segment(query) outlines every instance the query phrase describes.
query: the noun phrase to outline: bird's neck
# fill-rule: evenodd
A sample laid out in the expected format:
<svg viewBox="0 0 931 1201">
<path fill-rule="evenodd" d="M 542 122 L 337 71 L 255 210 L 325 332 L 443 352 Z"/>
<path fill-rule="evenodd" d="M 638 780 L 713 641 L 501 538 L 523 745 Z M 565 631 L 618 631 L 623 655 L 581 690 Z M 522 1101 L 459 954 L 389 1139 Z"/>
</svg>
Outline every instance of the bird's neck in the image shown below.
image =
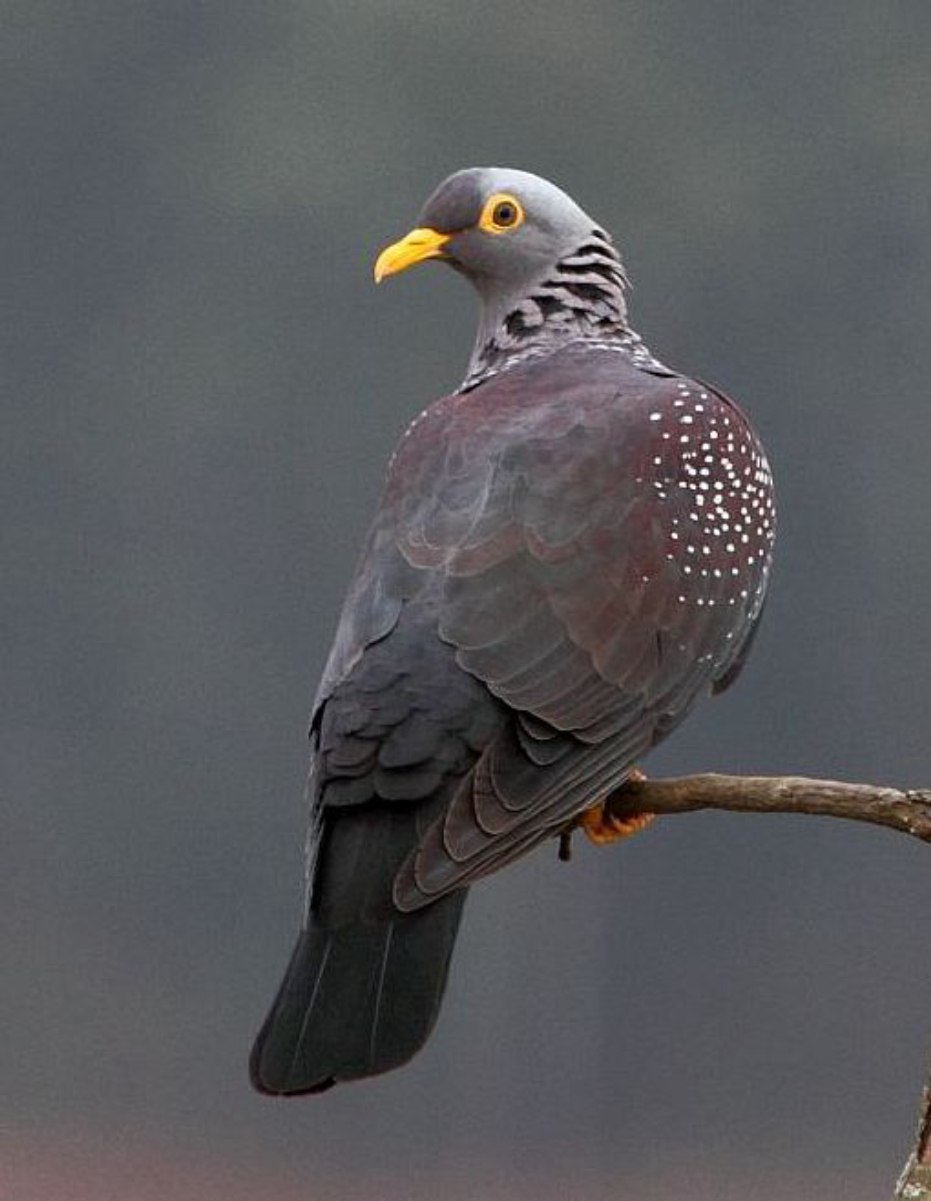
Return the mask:
<svg viewBox="0 0 931 1201">
<path fill-rule="evenodd" d="M 476 340 L 467 374 L 459 390 L 466 391 L 527 359 L 538 357 L 570 342 L 585 341 L 612 345 L 651 357 L 628 324 L 625 291 L 627 280 L 619 256 L 608 236 L 596 230 L 582 245 L 522 288 L 506 294 L 479 286 L 482 307 Z"/>
</svg>

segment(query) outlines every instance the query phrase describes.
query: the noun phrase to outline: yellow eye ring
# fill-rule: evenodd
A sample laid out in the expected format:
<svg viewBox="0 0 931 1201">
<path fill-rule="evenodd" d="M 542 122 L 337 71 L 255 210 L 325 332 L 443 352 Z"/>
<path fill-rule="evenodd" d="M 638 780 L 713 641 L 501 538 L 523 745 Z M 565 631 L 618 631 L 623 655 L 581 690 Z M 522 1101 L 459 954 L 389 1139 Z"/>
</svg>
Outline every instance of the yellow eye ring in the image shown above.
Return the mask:
<svg viewBox="0 0 931 1201">
<path fill-rule="evenodd" d="M 478 224 L 479 228 L 488 233 L 499 234 L 510 232 L 522 224 L 525 218 L 524 211 L 519 201 L 512 195 L 504 193 L 495 193 L 489 197 L 484 206 Z"/>
</svg>

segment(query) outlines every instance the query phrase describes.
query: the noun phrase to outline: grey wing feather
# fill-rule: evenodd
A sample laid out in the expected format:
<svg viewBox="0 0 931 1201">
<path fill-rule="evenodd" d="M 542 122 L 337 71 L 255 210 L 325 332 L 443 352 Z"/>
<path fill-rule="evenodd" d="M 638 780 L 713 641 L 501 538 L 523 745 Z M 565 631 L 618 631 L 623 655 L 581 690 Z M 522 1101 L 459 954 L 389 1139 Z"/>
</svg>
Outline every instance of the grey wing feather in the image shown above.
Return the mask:
<svg viewBox="0 0 931 1201">
<path fill-rule="evenodd" d="M 499 865 L 517 848 L 546 836 L 620 782 L 638 758 L 681 721 L 698 694 L 728 677 L 758 618 L 767 581 L 772 530 L 761 516 L 750 556 L 741 538 L 728 535 L 730 513 L 751 471 L 762 475 L 766 462 L 751 431 L 732 402 L 686 380 L 655 378 L 619 368 L 616 355 L 547 360 L 547 370 L 511 372 L 428 416 L 398 460 L 397 539 L 406 562 L 442 581 L 436 630 L 456 651 L 457 662 L 505 704 L 509 720 L 457 791 L 448 813 L 406 865 L 394 893 L 399 904 L 411 909 Z M 726 450 L 726 480 L 709 480 L 708 447 Z M 687 427 L 681 425 L 683 397 L 692 396 Z M 535 719 L 514 734 L 518 713 Z M 443 487 L 446 472 L 455 476 L 455 487 Z M 568 737 L 554 745 L 554 732 Z"/>
</svg>

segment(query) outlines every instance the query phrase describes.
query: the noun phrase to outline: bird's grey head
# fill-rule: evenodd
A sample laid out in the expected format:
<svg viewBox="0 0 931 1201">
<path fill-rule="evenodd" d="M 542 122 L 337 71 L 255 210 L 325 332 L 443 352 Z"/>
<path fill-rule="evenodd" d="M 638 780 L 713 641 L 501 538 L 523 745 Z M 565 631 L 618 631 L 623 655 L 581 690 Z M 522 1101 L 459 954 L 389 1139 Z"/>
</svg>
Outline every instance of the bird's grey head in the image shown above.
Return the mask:
<svg viewBox="0 0 931 1201">
<path fill-rule="evenodd" d="M 490 167 L 464 169 L 445 179 L 426 201 L 413 231 L 381 253 L 375 265 L 376 281 L 423 261 L 438 260 L 452 265 L 475 285 L 483 302 L 479 329 L 467 383 L 475 382 L 519 354 L 532 353 L 574 337 L 605 337 L 627 333 L 623 268 L 608 234 L 557 186 L 534 174 L 514 169 Z"/>
</svg>

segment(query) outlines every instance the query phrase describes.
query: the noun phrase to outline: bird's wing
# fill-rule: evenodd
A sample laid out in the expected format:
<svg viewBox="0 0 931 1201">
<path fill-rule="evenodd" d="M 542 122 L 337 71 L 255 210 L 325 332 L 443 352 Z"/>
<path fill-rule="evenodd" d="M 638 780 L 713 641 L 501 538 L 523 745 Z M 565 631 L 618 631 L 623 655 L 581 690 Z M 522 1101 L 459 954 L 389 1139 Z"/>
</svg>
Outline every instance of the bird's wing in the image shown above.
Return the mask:
<svg viewBox="0 0 931 1201">
<path fill-rule="evenodd" d="M 505 374 L 477 389 L 434 405 L 411 430 L 396 454 L 385 500 L 394 539 L 407 566 L 442 583 L 435 609 L 436 630 L 464 671 L 482 681 L 514 714 L 497 732 L 399 880 L 395 900 L 411 909 L 501 864 L 616 787 L 638 758 L 681 719 L 701 689 L 727 677 L 756 620 L 765 592 L 773 530 L 769 473 L 762 450 L 736 406 L 708 388 L 680 378 L 658 378 L 636 370 L 615 354 L 570 349 Z"/>
</svg>

